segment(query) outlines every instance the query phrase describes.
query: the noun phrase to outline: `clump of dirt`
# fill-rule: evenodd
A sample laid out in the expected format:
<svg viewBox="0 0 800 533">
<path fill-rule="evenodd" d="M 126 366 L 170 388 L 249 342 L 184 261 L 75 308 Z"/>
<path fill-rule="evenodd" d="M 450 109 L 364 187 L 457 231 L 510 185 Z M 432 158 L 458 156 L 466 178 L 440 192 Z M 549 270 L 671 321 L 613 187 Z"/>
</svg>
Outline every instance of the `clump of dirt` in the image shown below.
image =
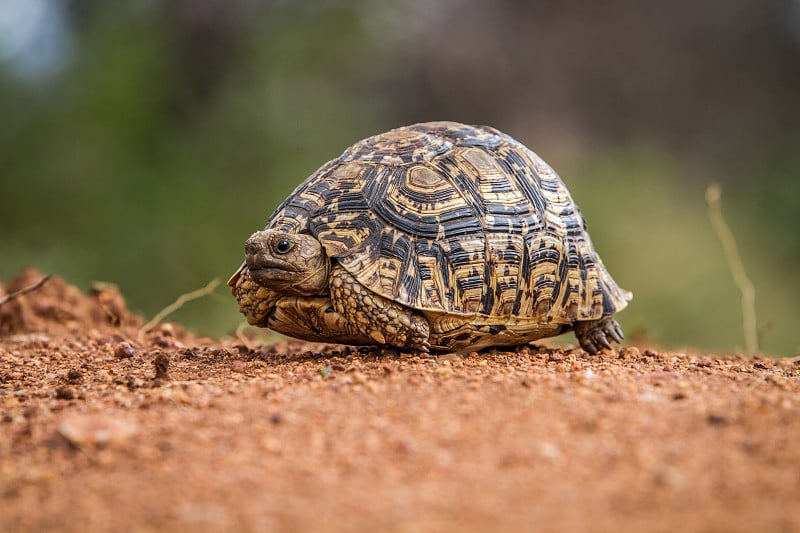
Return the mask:
<svg viewBox="0 0 800 533">
<path fill-rule="evenodd" d="M 98 283 L 93 284 L 88 295 L 84 294 L 77 288 L 58 277 L 51 277 L 47 282 L 34 291 L 14 299 L 0 306 L 0 335 L 40 333 L 45 334 L 67 334 L 94 329 L 105 331 L 118 328 L 141 326 L 141 318 L 129 312 L 124 299 L 116 287 L 110 284 Z M 4 293 L 9 294 L 31 286 L 43 278 L 43 274 L 31 266 L 9 282 Z"/>
<path fill-rule="evenodd" d="M 0 308 L 0 531 L 61 530 L 497 531 L 800 531 L 800 361 L 670 352 L 631 346 L 590 356 L 579 349 L 530 345 L 519 348 L 434 356 L 373 347 L 360 348 L 289 341 L 261 346 L 245 338 L 197 339 L 173 324 L 163 324 L 142 337 L 142 319 L 128 312 L 121 294 L 107 287 L 84 294 L 56 278 Z M 8 285 L 9 292 L 36 282 L 40 273 L 28 271 Z"/>
<path fill-rule="evenodd" d="M 164 337 L 187 342 L 196 340 L 180 326 L 169 323 L 157 325 L 150 331 L 141 331 L 145 319 L 127 309 L 126 300 L 115 285 L 104 282 L 94 282 L 86 293 L 57 276 L 53 276 L 37 288 L 0 305 L 0 337 L 4 336 L 22 340 L 35 337 L 39 339 L 89 337 L 93 339 L 128 338 L 142 346 L 153 344 L 157 346 L 168 346 L 172 343 Z M 30 266 L 4 286 L 0 283 L 0 296 L 11 294 L 34 285 L 43 278 L 43 273 Z M 130 353 L 131 348 L 129 344 L 127 349 L 121 348 L 122 357 Z"/>
</svg>

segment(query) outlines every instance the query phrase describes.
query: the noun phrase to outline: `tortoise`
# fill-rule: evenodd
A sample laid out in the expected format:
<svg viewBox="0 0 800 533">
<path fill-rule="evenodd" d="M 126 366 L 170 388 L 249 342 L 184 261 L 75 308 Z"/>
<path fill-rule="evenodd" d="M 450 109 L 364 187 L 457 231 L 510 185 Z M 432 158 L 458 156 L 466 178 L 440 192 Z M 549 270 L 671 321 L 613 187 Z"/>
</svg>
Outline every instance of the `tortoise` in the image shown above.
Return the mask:
<svg viewBox="0 0 800 533">
<path fill-rule="evenodd" d="M 359 141 L 312 174 L 277 208 L 264 229 L 253 234 L 244 244 L 246 260 L 227 283 L 249 323 L 305 340 L 360 345 L 376 344 L 425 352 L 475 350 L 490 346 L 512 346 L 573 330 L 582 348 L 591 354 L 623 339 L 622 329 L 612 315 L 625 307 L 633 294 L 617 286 L 594 249 L 583 217 L 557 173 L 540 157 L 513 138 L 493 128 L 450 122 L 427 122 L 399 128 Z"/>
</svg>

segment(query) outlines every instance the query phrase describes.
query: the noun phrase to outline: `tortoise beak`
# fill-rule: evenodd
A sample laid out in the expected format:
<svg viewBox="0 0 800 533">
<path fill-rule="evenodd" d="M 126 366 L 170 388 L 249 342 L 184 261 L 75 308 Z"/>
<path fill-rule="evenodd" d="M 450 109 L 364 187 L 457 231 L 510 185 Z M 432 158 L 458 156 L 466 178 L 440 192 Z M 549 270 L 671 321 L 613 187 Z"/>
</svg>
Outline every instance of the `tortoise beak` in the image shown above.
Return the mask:
<svg viewBox="0 0 800 533">
<path fill-rule="evenodd" d="M 248 255 L 245 264 L 251 273 L 255 271 L 272 269 L 289 272 L 299 272 L 300 270 L 297 266 L 289 262 L 276 259 L 270 256 L 259 255 L 254 256 Z"/>
</svg>

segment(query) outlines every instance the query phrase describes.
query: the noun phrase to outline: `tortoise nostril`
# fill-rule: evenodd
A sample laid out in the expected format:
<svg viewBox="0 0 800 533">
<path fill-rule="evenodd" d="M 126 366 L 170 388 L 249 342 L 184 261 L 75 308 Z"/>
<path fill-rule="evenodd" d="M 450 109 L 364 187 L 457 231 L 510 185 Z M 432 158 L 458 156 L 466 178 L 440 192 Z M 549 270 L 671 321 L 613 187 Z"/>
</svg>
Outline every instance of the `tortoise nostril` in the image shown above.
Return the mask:
<svg viewBox="0 0 800 533">
<path fill-rule="evenodd" d="M 263 246 L 259 239 L 249 238 L 245 243 L 245 251 L 247 255 L 255 255 L 263 250 Z"/>
</svg>

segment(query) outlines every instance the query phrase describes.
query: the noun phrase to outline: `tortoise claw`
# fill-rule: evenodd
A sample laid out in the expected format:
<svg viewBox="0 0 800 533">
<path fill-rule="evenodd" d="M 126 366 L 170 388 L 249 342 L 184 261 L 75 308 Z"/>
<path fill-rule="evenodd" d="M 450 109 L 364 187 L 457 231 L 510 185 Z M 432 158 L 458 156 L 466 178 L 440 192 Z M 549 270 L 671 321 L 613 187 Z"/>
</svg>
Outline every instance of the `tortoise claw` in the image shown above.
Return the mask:
<svg viewBox="0 0 800 533">
<path fill-rule="evenodd" d="M 609 338 L 613 341 L 619 343 L 624 337 L 621 329 L 618 323 L 612 317 L 606 317 L 602 319 L 591 321 L 579 321 L 574 324 L 574 330 L 581 347 L 588 353 L 593 355 L 602 349 L 612 349 Z"/>
<path fill-rule="evenodd" d="M 607 323 L 607 327 L 605 329 L 607 335 L 611 337 L 611 339 L 617 343 L 621 343 L 624 338 L 624 335 L 619 324 L 614 321 L 609 322 L 611 323 Z"/>
<path fill-rule="evenodd" d="M 580 344 L 583 349 L 587 352 L 592 355 L 596 354 L 598 350 L 594 344 L 591 340 L 587 338 L 582 342 Z"/>
<path fill-rule="evenodd" d="M 604 331 L 600 331 L 597 336 L 600 344 L 604 349 L 612 349 L 612 347 L 607 338 Z"/>
</svg>

